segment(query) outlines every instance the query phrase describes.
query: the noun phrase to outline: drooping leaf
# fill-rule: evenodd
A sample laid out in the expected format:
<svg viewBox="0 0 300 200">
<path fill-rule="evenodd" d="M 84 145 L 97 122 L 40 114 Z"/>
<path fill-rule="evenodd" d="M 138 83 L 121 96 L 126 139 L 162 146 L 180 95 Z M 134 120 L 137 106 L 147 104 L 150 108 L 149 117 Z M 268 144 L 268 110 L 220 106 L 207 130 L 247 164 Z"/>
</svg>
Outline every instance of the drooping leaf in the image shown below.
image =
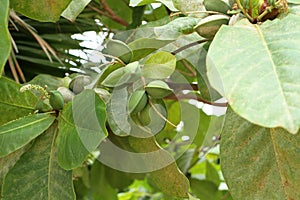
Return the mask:
<svg viewBox="0 0 300 200">
<path fill-rule="evenodd" d="M 0 28 L 1 26 L 0 33 L 0 39 L 1 37 L 0 44 L 0 77 L 2 74 L 2 72 L 6 62 L 9 56 L 11 49 L 10 39 L 9 34 L 8 27 L 8 23 L 9 9 L 10 11 L 9 4 L 9 0 L 1 0 L 0 3 L 1 3 L 0 12 Z"/>
<path fill-rule="evenodd" d="M 29 0 L 10 0 L 10 6 L 16 11 L 32 19 L 34 19 L 43 22 L 54 22 L 58 21 L 61 14 L 67 7 L 71 1 L 72 0 L 33 0 L 35 1 Z"/>
<path fill-rule="evenodd" d="M 142 69 L 142 75 L 147 78 L 159 79 L 163 79 L 168 77 L 169 76 L 174 72 L 176 65 L 176 57 L 171 54 L 167 52 L 159 52 L 154 54 L 145 61 L 144 66 Z"/>
<path fill-rule="evenodd" d="M 300 158 L 298 154 L 300 151 L 300 134 L 294 135 L 290 134 L 282 128 L 274 129 L 269 129 L 254 125 L 239 116 L 229 109 L 226 116 L 225 126 L 222 133 L 221 144 L 221 163 L 222 171 L 231 193 L 234 199 L 243 199 L 247 200 L 260 199 L 298 199 L 300 195 L 299 183 L 300 179 L 299 167 L 300 163 Z"/>
<path fill-rule="evenodd" d="M 6 175 L 9 171 L 16 163 L 20 158 L 31 146 L 30 142 L 29 144 L 23 147 L 8 155 L 2 158 L 0 158 L 0 167 L 1 165 L 0 172 L 0 196 L 2 196 L 1 194 L 2 190 L 2 186 L 4 179 Z"/>
<path fill-rule="evenodd" d="M 0 147 L 0 157 L 3 157 L 16 150 L 26 145 L 32 140 L 48 129 L 55 119 L 55 116 L 48 113 L 43 113 L 41 114 L 35 114 L 31 115 L 12 121 L 0 126 L 0 143 L 2 144 Z"/>
<path fill-rule="evenodd" d="M 207 57 L 208 76 L 211 84 L 221 94 L 226 97 L 235 112 L 253 123 L 270 128 L 278 127 L 282 127 L 292 133 L 296 133 L 300 126 L 300 106 L 298 102 L 300 94 L 300 86 L 299 82 L 300 72 L 300 59 L 299 55 L 300 51 L 300 16 L 290 14 L 281 20 L 267 21 L 260 26 L 251 24 L 230 27 L 228 26 L 223 26 L 212 42 Z"/>
<path fill-rule="evenodd" d="M 187 15 L 199 17 L 202 17 L 206 15 L 205 13 L 199 13 L 199 11 L 205 11 L 205 8 L 203 4 L 203 1 L 199 0 L 172 0 L 175 7 L 176 8 L 183 13 Z M 198 10 L 198 14 L 197 12 Z"/>
<path fill-rule="evenodd" d="M 57 140 L 58 146 L 58 159 L 60 166 L 66 169 L 72 169 L 77 167 L 81 165 L 87 156 L 90 152 L 95 150 L 98 145 L 104 140 L 107 135 L 105 124 L 106 120 L 106 113 L 105 104 L 101 98 L 92 90 L 85 90 L 82 92 L 73 99 L 73 101 L 66 105 L 63 110 L 59 117 L 59 132 Z"/>
<path fill-rule="evenodd" d="M 3 184 L 3 200 L 20 199 L 34 199 L 38 200 L 45 199 L 62 199 L 71 200 L 75 199 L 72 183 L 72 171 L 66 171 L 59 167 L 57 159 L 57 147 L 55 141 L 57 134 L 58 125 L 55 122 L 47 131 L 37 138 L 33 145 L 20 159 L 8 173 Z"/>
<path fill-rule="evenodd" d="M 159 147 L 154 138 L 155 137 L 142 138 L 130 137 L 129 142 L 133 149 L 141 154 L 140 158 L 143 162 L 136 164 L 142 167 L 150 173 L 151 178 L 156 185 L 160 190 L 168 195 L 183 198 L 188 197 L 189 183 L 188 179 L 186 178 L 178 168 L 173 158 L 168 152 L 163 149 Z"/>
<path fill-rule="evenodd" d="M 65 10 L 63 11 L 62 16 L 71 21 L 74 21 L 76 18 L 83 10 L 86 6 L 91 0 L 72 0 L 71 2 Z"/>
<path fill-rule="evenodd" d="M 34 94 L 29 91 L 26 91 L 22 93 L 19 90 L 21 86 L 13 81 L 4 77 L 3 76 L 0 80 L 0 125 L 16 119 L 27 115 L 34 112 L 35 108 L 35 106 L 38 100 L 35 96 Z"/>
</svg>

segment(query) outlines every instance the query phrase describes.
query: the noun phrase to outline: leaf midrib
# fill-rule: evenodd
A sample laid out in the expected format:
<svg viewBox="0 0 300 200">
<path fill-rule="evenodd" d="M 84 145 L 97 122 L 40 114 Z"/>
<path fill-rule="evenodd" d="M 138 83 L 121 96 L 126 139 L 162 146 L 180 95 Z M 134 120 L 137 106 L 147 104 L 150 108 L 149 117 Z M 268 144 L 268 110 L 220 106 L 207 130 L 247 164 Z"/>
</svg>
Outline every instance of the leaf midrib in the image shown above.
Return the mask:
<svg viewBox="0 0 300 200">
<path fill-rule="evenodd" d="M 270 61 L 272 65 L 272 68 L 276 77 L 277 83 L 280 89 L 280 94 L 283 99 L 284 99 L 285 107 L 288 109 L 285 109 L 288 117 L 289 119 L 292 123 L 293 128 L 291 129 L 294 129 L 294 125 L 291 112 L 289 109 L 289 105 L 288 105 L 286 97 L 285 97 L 283 89 L 281 84 L 279 80 L 280 80 L 278 75 L 277 73 L 276 66 L 273 60 L 271 51 L 270 50 L 263 34 L 259 26 L 258 25 L 254 25 L 257 30 L 258 33 L 263 45 L 264 46 Z"/>
</svg>

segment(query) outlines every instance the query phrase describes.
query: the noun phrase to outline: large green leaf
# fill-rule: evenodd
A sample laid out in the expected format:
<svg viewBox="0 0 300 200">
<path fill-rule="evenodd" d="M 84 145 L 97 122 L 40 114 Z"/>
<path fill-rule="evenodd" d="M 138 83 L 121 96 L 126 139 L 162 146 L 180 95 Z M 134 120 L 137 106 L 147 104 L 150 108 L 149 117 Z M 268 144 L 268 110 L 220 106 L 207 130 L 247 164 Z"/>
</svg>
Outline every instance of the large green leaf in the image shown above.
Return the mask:
<svg viewBox="0 0 300 200">
<path fill-rule="evenodd" d="M 225 96 L 235 112 L 253 123 L 270 128 L 277 127 L 283 127 L 292 133 L 296 133 L 300 126 L 300 106 L 299 102 L 300 92 L 300 86 L 299 82 L 300 72 L 300 16 L 291 14 L 281 20 L 268 21 L 261 25 L 245 24 L 238 26 L 223 26 L 214 39 L 209 49 L 207 63 L 209 80 L 212 86 Z"/>
<path fill-rule="evenodd" d="M 156 53 L 151 56 L 145 61 L 144 66 L 142 69 L 142 72 L 143 76 L 147 78 L 160 79 L 166 78 L 171 75 L 174 71 L 176 66 L 176 57 L 171 54 L 167 52 L 159 52 L 157 53 Z"/>
<path fill-rule="evenodd" d="M 1 165 L 0 172 L 0 196 L 2 196 L 1 194 L 2 190 L 2 186 L 4 179 L 6 175 L 9 171 L 16 163 L 20 158 L 31 146 L 30 142 L 29 144 L 6 156 L 7 157 L 0 158 L 0 167 Z"/>
<path fill-rule="evenodd" d="M 9 0 L 1 0 L 0 3 L 1 3 L 0 12 L 0 28 L 1 26 L 0 33 L 0 39 L 1 37 L 0 44 L 0 77 L 2 74 L 2 72 L 6 62 L 9 56 L 11 49 L 10 38 L 9 36 L 8 25 L 9 7 Z"/>
<path fill-rule="evenodd" d="M 10 0 L 11 8 L 30 18 L 43 22 L 55 22 L 59 20 L 61 14 L 67 7 L 71 1 L 72 0 Z"/>
<path fill-rule="evenodd" d="M 62 16 L 71 21 L 75 21 L 76 17 L 81 13 L 86 6 L 91 0 L 72 0 L 71 2 L 65 10 L 63 11 Z"/>
<path fill-rule="evenodd" d="M 2 144 L 0 147 L 0 157 L 5 156 L 29 143 L 32 140 L 49 128 L 49 127 L 53 122 L 55 120 L 55 116 L 47 113 L 41 114 L 35 114 L 24 117 L 10 122 L 1 126 L 0 127 L 0 143 Z"/>
<path fill-rule="evenodd" d="M 300 173 L 299 169 L 300 163 L 300 159 L 299 155 L 300 149 L 300 132 L 296 135 L 289 134 L 283 129 L 269 129 L 254 125 L 240 117 L 229 109 L 227 116 L 221 139 L 221 161 L 222 171 L 231 193 L 234 199 L 252 200 L 255 199 L 299 199 L 300 195 L 300 188 L 299 184 L 300 178 Z"/>
<path fill-rule="evenodd" d="M 188 180 L 177 167 L 176 163 L 168 152 L 160 148 L 153 137 L 144 138 L 140 138 L 130 137 L 129 142 L 133 149 L 140 153 L 142 158 L 143 162 L 136 164 L 141 166 L 145 166 L 145 169 L 153 170 L 150 173 L 151 178 L 160 190 L 168 195 L 179 197 L 183 198 L 188 196 L 189 184 Z M 161 167 L 166 164 L 168 166 Z"/>
<path fill-rule="evenodd" d="M 20 85 L 11 80 L 4 77 L 3 77 L 1 78 L 0 79 L 0 94 L 1 92 L 0 99 L 0 125 L 5 123 L 16 119 L 27 115 L 34 112 L 35 108 L 35 106 L 38 100 L 30 91 L 26 91 L 22 93 L 19 91 L 20 87 Z"/>
<path fill-rule="evenodd" d="M 90 152 L 95 150 L 98 145 L 104 140 L 108 133 L 107 133 L 105 125 L 106 119 L 106 113 L 105 104 L 101 98 L 92 90 L 85 90 L 75 97 L 63 110 L 59 117 L 59 121 L 58 148 L 58 156 L 59 164 L 65 169 L 72 169 L 81 165 L 87 156 Z"/>
<path fill-rule="evenodd" d="M 3 200 L 20 199 L 44 200 L 53 199 L 60 199 L 69 200 L 75 199 L 72 183 L 72 171 L 66 171 L 60 168 L 57 161 L 57 148 L 55 144 L 55 140 L 58 128 L 57 123 L 54 123 L 46 132 L 39 137 L 37 139 L 33 145 L 20 159 L 8 173 L 3 184 Z"/>
</svg>

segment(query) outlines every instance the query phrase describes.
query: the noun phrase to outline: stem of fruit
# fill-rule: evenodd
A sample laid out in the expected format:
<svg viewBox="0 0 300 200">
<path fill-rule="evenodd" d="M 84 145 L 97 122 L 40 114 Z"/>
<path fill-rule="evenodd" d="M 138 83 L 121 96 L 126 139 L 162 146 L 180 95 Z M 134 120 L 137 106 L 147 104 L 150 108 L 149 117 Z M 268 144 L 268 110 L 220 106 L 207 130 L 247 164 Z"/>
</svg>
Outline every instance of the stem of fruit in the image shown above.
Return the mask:
<svg viewBox="0 0 300 200">
<path fill-rule="evenodd" d="M 238 5 L 238 6 L 246 17 L 251 21 L 249 22 L 254 22 L 254 19 L 250 16 L 246 10 L 242 5 L 240 1 L 241 0 L 236 0 L 236 2 Z"/>
<path fill-rule="evenodd" d="M 258 19 L 256 20 L 261 21 L 263 17 L 269 13 L 275 8 L 279 5 L 281 5 L 279 4 L 283 1 L 282 0 L 278 0 L 275 4 L 270 6 L 261 14 L 256 18 Z"/>
<path fill-rule="evenodd" d="M 152 107 L 159 117 L 166 121 L 166 122 L 175 128 L 178 126 L 175 125 L 162 115 L 157 109 L 151 100 L 149 98 L 149 103 L 151 107 Z"/>
</svg>

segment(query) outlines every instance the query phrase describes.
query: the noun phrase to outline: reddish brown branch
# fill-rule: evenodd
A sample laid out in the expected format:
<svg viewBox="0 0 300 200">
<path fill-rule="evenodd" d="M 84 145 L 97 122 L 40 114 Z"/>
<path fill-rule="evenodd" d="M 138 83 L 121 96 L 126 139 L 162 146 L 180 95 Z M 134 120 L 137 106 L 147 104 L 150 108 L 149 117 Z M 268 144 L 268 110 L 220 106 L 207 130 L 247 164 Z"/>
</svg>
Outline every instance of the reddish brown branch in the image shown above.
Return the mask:
<svg viewBox="0 0 300 200">
<path fill-rule="evenodd" d="M 115 13 L 108 5 L 105 0 L 99 0 L 105 10 L 109 15 L 109 19 L 110 18 L 116 22 L 124 26 L 128 26 L 129 24 L 128 22 L 123 19 L 119 16 L 115 14 Z"/>
<path fill-rule="evenodd" d="M 192 99 L 199 101 L 203 103 L 208 104 L 213 106 L 222 107 L 227 107 L 228 104 L 226 103 L 221 103 L 211 102 L 204 99 L 200 97 L 194 96 L 196 95 L 192 95 L 186 94 L 187 95 L 181 94 L 183 95 L 171 95 L 164 98 L 165 99 L 175 100 Z"/>
</svg>

